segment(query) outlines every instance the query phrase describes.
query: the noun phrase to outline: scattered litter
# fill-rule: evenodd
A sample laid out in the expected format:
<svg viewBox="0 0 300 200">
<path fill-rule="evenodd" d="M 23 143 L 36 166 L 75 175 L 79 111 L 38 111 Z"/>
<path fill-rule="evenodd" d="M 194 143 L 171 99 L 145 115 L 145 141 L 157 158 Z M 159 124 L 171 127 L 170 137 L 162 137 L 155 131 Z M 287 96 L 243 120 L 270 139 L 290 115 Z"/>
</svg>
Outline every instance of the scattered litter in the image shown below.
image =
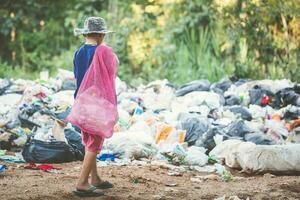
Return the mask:
<svg viewBox="0 0 300 200">
<path fill-rule="evenodd" d="M 166 80 L 159 80 L 133 88 L 117 78 L 116 83 L 119 119 L 114 128 L 114 133 L 111 138 L 105 140 L 102 153 L 97 156 L 98 165 L 105 166 L 111 165 L 120 166 L 132 165 L 143 166 L 158 166 L 169 170 L 168 175 L 173 176 L 180 176 L 188 170 L 211 173 L 216 171 L 224 181 L 230 181 L 232 177 L 222 164 L 232 168 L 241 169 L 250 173 L 257 172 L 267 172 L 300 171 L 299 166 L 300 121 L 300 98 L 299 91 L 294 88 L 295 84 L 288 80 L 269 80 L 253 81 L 244 79 L 235 81 L 225 79 L 215 83 L 211 83 L 207 80 L 196 80 L 178 87 L 174 86 Z M 84 147 L 81 141 L 80 130 L 65 121 L 74 103 L 74 91 L 75 87 L 73 73 L 65 70 L 60 70 L 58 76 L 52 79 L 46 71 L 40 74 L 40 81 L 0 79 L 0 160 L 8 162 L 49 163 L 60 163 L 83 160 L 84 154 Z M 3 150 L 22 152 L 23 157 L 9 156 Z"/>
<path fill-rule="evenodd" d="M 275 178 L 276 176 L 272 174 L 268 173 L 267 173 L 262 176 L 265 178 Z"/>
<path fill-rule="evenodd" d="M 6 150 L 0 150 L 0 156 L 2 156 L 6 155 Z"/>
<path fill-rule="evenodd" d="M 0 165 L 0 173 L 2 173 L 6 171 L 7 170 L 7 166 L 5 165 Z"/>
<path fill-rule="evenodd" d="M 224 197 L 215 198 L 214 200 L 250 200 L 250 199 L 248 196 L 246 199 L 242 199 L 237 196 L 232 196 L 226 197 L 226 195 L 222 196 Z"/>
<path fill-rule="evenodd" d="M 227 170 L 226 171 L 225 167 L 219 164 L 215 164 L 216 170 L 217 172 L 221 177 L 224 182 L 227 182 L 231 180 L 232 178 L 232 177 L 231 173 Z"/>
<path fill-rule="evenodd" d="M 100 153 L 102 154 L 97 156 L 97 160 L 104 161 L 110 161 L 114 162 L 115 160 L 115 155 L 111 153 Z"/>
<path fill-rule="evenodd" d="M 219 159 L 224 159 L 227 166 L 239 169 L 241 169 L 245 172 L 251 173 L 258 172 L 299 172 L 300 170 L 300 144 L 274 145 L 256 145 L 250 142 L 244 142 L 237 140 L 228 140 L 218 145 L 210 154 L 215 156 Z"/>
<path fill-rule="evenodd" d="M 197 179 L 201 181 L 212 180 L 219 180 L 219 176 L 214 174 L 210 174 L 208 175 L 200 176 L 196 176 L 192 178 Z"/>
<path fill-rule="evenodd" d="M 3 161 L 7 163 L 25 163 L 25 162 L 24 160 L 19 158 L 20 157 L 8 155 L 3 155 L 5 156 L 0 156 L 0 161 Z"/>
<path fill-rule="evenodd" d="M 208 157 L 205 153 L 206 151 L 207 150 L 202 147 L 199 147 L 193 146 L 189 148 L 187 154 L 185 158 L 185 162 L 189 165 L 193 165 L 202 166 L 206 165 L 208 162 Z"/>
<path fill-rule="evenodd" d="M 24 169 L 39 170 L 41 170 L 47 172 L 53 172 L 53 170 L 60 170 L 63 168 L 55 167 L 54 166 L 49 164 L 45 164 L 37 165 L 33 163 L 32 163 L 26 166 L 24 166 Z"/>
<path fill-rule="evenodd" d="M 198 183 L 202 183 L 203 181 L 197 177 L 192 177 L 190 178 L 191 182 Z"/>
<path fill-rule="evenodd" d="M 175 183 L 166 183 L 165 185 L 168 187 L 175 187 L 179 184 Z"/>
<path fill-rule="evenodd" d="M 178 171 L 169 171 L 168 174 L 170 176 L 183 176 L 183 173 Z"/>
</svg>

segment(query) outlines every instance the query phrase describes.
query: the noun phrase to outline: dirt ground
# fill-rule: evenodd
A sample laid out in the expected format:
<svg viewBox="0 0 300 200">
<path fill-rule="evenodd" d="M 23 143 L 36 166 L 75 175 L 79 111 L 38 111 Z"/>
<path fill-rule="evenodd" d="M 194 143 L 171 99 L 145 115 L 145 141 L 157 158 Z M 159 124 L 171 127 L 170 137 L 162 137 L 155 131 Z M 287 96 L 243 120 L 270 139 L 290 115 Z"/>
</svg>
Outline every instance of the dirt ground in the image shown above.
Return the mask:
<svg viewBox="0 0 300 200">
<path fill-rule="evenodd" d="M 143 199 L 167 199 L 209 200 L 227 195 L 226 197 L 233 196 L 237 196 L 241 199 L 260 200 L 289 200 L 300 199 L 300 178 L 297 176 L 273 176 L 271 175 L 248 177 L 237 172 L 233 172 L 235 178 L 231 181 L 226 183 L 219 180 L 215 180 L 216 176 L 210 175 L 208 180 L 197 181 L 192 181 L 191 178 L 199 175 L 204 176 L 208 174 L 193 172 L 188 172 L 183 174 L 183 176 L 172 176 L 168 175 L 168 170 L 158 166 L 111 166 L 98 169 L 103 179 L 107 180 L 113 183 L 115 187 L 105 191 L 105 196 L 94 198 L 87 198 L 92 200 Z M 51 173 L 34 170 L 23 169 L 24 164 L 5 164 L 10 168 L 6 172 L 0 174 L 0 200 L 41 200 L 80 199 L 72 194 L 76 180 L 80 170 L 80 162 L 72 162 L 53 166 L 64 168 L 57 173 Z"/>
</svg>

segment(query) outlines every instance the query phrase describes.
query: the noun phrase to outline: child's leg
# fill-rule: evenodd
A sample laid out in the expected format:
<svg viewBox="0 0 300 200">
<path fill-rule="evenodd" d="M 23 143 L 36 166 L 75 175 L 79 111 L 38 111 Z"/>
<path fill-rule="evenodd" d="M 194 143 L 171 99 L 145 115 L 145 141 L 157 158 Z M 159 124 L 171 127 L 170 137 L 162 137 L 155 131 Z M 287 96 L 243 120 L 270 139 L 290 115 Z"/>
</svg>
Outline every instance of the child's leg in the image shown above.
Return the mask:
<svg viewBox="0 0 300 200">
<path fill-rule="evenodd" d="M 97 163 L 95 158 L 91 171 L 91 185 L 97 185 L 103 181 L 101 180 L 97 171 Z"/>
<path fill-rule="evenodd" d="M 89 151 L 90 150 L 86 149 L 85 155 L 83 163 L 82 168 L 79 179 L 77 183 L 77 189 L 87 189 L 91 186 L 90 185 L 88 181 L 89 175 L 90 174 L 93 167 L 96 159 L 97 153 Z"/>
<path fill-rule="evenodd" d="M 92 168 L 91 173 L 91 185 L 94 186 L 99 189 L 107 189 L 115 187 L 110 182 L 106 181 L 104 181 L 100 178 L 98 173 L 97 170 L 96 159 L 95 162 Z"/>
</svg>

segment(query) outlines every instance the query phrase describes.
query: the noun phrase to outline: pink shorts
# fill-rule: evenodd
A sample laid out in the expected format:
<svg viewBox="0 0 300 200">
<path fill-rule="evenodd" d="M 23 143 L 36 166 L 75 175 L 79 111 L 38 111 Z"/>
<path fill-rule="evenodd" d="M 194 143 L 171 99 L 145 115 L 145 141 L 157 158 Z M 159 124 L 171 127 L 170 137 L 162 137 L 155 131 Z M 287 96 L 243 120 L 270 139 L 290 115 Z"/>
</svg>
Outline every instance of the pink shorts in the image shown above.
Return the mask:
<svg viewBox="0 0 300 200">
<path fill-rule="evenodd" d="M 97 135 L 91 134 L 84 132 L 82 132 L 82 141 L 85 146 L 86 150 L 91 151 L 89 152 L 99 153 L 101 150 L 103 146 L 104 138 L 101 137 Z"/>
</svg>

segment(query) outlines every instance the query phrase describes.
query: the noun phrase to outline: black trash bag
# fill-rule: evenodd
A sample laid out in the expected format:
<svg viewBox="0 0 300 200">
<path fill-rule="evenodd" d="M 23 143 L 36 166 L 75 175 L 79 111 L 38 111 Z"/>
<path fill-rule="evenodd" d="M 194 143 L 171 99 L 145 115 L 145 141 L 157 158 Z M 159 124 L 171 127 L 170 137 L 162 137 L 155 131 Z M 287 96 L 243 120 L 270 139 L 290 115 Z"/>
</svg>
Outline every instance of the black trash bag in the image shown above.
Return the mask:
<svg viewBox="0 0 300 200">
<path fill-rule="evenodd" d="M 35 113 L 41 110 L 42 108 L 40 105 L 36 104 L 29 104 L 31 105 L 27 105 L 21 108 L 20 110 L 23 115 L 31 116 Z"/>
<path fill-rule="evenodd" d="M 17 119 L 12 120 L 6 124 L 5 123 L 5 128 L 10 130 L 15 128 L 21 126 L 21 120 L 20 122 L 19 118 L 15 118 Z"/>
<path fill-rule="evenodd" d="M 215 87 L 211 87 L 210 89 L 211 91 L 216 93 L 220 95 L 223 95 L 225 93 L 220 89 Z"/>
<path fill-rule="evenodd" d="M 197 81 L 193 81 L 182 86 L 176 91 L 176 96 L 183 96 L 191 92 L 196 91 L 209 91 L 210 87 L 210 82 L 207 80 L 195 80 Z"/>
<path fill-rule="evenodd" d="M 225 80 L 217 83 L 211 84 L 213 85 L 209 88 L 212 90 L 218 89 L 216 90 L 219 91 L 221 90 L 223 94 L 225 92 L 231 87 L 232 83 L 230 80 Z"/>
<path fill-rule="evenodd" d="M 7 90 L 9 89 L 12 84 L 12 83 L 9 79 L 5 79 L 1 81 L 0 86 L 0 96 L 4 94 L 6 91 Z"/>
<path fill-rule="evenodd" d="M 181 122 L 182 128 L 182 129 L 186 131 L 185 142 L 189 143 L 188 144 L 188 146 L 190 146 L 194 145 L 197 140 L 206 132 L 208 131 L 209 127 L 207 121 L 203 121 L 197 118 L 187 118 Z"/>
<path fill-rule="evenodd" d="M 295 92 L 294 89 L 295 88 L 285 88 L 281 90 L 280 90 L 275 94 L 276 96 L 276 106 L 279 107 L 286 107 L 287 105 L 291 105 L 300 106 L 300 95 Z"/>
<path fill-rule="evenodd" d="M 294 119 L 299 119 L 300 117 L 300 109 L 298 110 L 288 110 L 288 111 L 284 113 L 283 118 L 284 119 L 287 121 L 296 120 Z"/>
<path fill-rule="evenodd" d="M 262 86 L 255 85 L 257 86 L 255 86 L 251 89 L 249 91 L 250 100 L 250 104 L 253 104 L 261 106 L 266 106 L 262 104 L 262 100 L 264 96 L 267 96 L 268 98 L 275 99 L 275 95 L 270 91 L 261 87 Z M 271 106 L 273 107 L 274 105 L 272 104 Z"/>
<path fill-rule="evenodd" d="M 229 108 L 230 111 L 234 113 L 238 113 L 241 114 L 242 119 L 249 121 L 253 120 L 252 119 L 252 116 L 250 112 L 245 108 L 241 106 L 233 106 Z"/>
<path fill-rule="evenodd" d="M 300 94 L 300 84 L 295 84 L 294 87 L 294 91 L 298 94 Z"/>
<path fill-rule="evenodd" d="M 225 99 L 225 105 L 230 106 L 236 105 L 240 105 L 241 103 L 240 98 L 236 96 L 232 95 L 228 95 L 230 96 L 226 96 Z"/>
<path fill-rule="evenodd" d="M 10 141 L 0 141 L 0 150 L 6 150 L 10 151 L 12 146 L 12 142 Z"/>
<path fill-rule="evenodd" d="M 67 140 L 69 145 L 72 147 L 75 152 L 76 160 L 83 160 L 85 153 L 85 148 L 83 144 L 82 143 L 82 138 L 80 133 L 73 129 L 69 129 L 69 128 L 64 130 L 65 136 Z"/>
<path fill-rule="evenodd" d="M 274 145 L 277 143 L 262 133 L 249 133 L 251 134 L 246 134 L 244 138 L 245 141 L 252 142 L 258 145 Z"/>
<path fill-rule="evenodd" d="M 229 138 L 227 139 L 239 139 L 243 140 L 244 136 L 249 133 L 250 133 L 254 132 L 247 126 L 243 120 L 239 120 L 241 121 L 234 122 L 229 126 L 225 132 L 226 133 L 225 136 Z"/>
<path fill-rule="evenodd" d="M 21 114 L 18 115 L 18 119 L 19 119 L 21 123 L 21 127 L 24 128 L 29 128 L 31 130 L 35 127 L 42 127 L 38 124 L 36 124 L 36 123 L 29 120 L 27 115 Z"/>
<path fill-rule="evenodd" d="M 250 79 L 240 79 L 236 76 L 232 76 L 228 79 L 231 81 L 232 81 L 235 86 L 239 86 L 243 85 L 243 84 L 248 82 L 252 80 Z"/>
<path fill-rule="evenodd" d="M 214 128 L 211 129 L 211 128 L 206 132 L 196 141 L 195 146 L 202 147 L 206 148 L 207 150 L 206 154 L 207 153 L 210 152 L 216 145 L 214 140 L 214 136 L 217 134 L 222 134 L 222 133 L 218 131 L 218 129 L 214 127 Z"/>
<path fill-rule="evenodd" d="M 9 137 L 8 141 L 0 141 L 0 150 L 6 150 L 10 151 L 12 147 L 12 144 L 15 139 L 17 139 L 17 136 L 13 134 L 12 133 Z M 0 131 L 0 135 L 4 133 L 2 129 Z"/>
<path fill-rule="evenodd" d="M 25 161 L 29 163 L 62 163 L 74 161 L 76 160 L 76 154 L 73 148 L 69 145 L 64 142 L 60 141 L 55 141 L 46 142 L 38 140 L 32 139 L 26 143 L 24 148 L 22 152 L 22 155 Z"/>
<path fill-rule="evenodd" d="M 46 109 L 43 109 L 39 111 L 41 113 L 39 114 L 51 116 L 55 118 L 56 116 L 54 112 L 45 108 Z"/>
</svg>

